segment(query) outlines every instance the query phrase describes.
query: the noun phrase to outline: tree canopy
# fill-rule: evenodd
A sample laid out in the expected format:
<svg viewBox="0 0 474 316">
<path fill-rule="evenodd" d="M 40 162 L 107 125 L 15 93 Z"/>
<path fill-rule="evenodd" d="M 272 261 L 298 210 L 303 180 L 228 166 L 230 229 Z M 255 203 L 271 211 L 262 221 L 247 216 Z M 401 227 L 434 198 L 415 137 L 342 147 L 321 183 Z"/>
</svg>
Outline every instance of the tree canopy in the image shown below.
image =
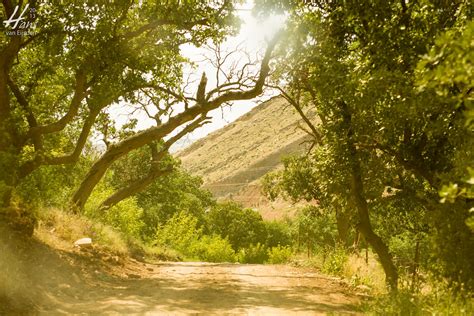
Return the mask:
<svg viewBox="0 0 474 316">
<path fill-rule="evenodd" d="M 474 237 L 465 222 L 472 207 L 472 188 L 465 181 L 472 178 L 473 142 L 472 133 L 472 47 L 472 5 L 467 1 L 402 1 L 379 2 L 361 1 L 259 2 L 261 13 L 285 11 L 290 12 L 288 44 L 279 53 L 280 61 L 273 84 L 300 113 L 303 107 L 314 107 L 321 123 L 307 121 L 315 146 L 308 156 L 287 161 L 285 170 L 269 177 L 265 183 L 269 193 L 284 193 L 295 199 L 317 199 L 322 207 L 338 204 L 352 211 L 356 227 L 378 254 L 391 287 L 396 289 L 398 273 L 387 243 L 406 227 L 415 240 L 425 233 L 429 236 L 433 258 L 438 264 L 430 266 L 456 281 L 472 284 L 473 261 Z M 448 205 L 440 203 L 439 193 L 444 197 L 454 203 Z"/>
<path fill-rule="evenodd" d="M 107 147 L 104 153 L 94 161 L 72 198 L 72 204 L 81 210 L 92 191 L 111 165 L 129 152 L 148 145 L 153 146 L 178 129 L 182 131 L 164 142 L 161 150 L 150 148 L 157 161 L 164 157 L 168 149 L 175 141 L 205 121 L 207 112 L 233 100 L 250 99 L 260 94 L 269 71 L 269 62 L 275 41 L 270 43 L 261 63 L 261 69 L 251 76 L 243 71 L 228 75 L 222 85 L 209 89 L 205 75 L 203 75 L 197 91 L 186 90 L 183 68 L 187 61 L 181 55 L 180 46 L 184 44 L 199 46 L 210 41 L 218 43 L 227 35 L 235 33 L 239 22 L 234 13 L 235 1 L 125 1 L 73 3 L 54 1 L 47 3 L 3 1 L 5 16 L 15 16 L 15 7 L 19 7 L 18 13 L 30 8 L 27 21 L 36 25 L 32 32 L 13 35 L 6 31 L 1 33 L 0 96 L 0 187 L 3 206 L 8 206 L 15 192 L 29 176 L 43 166 L 53 166 L 78 163 L 94 134 L 102 134 Z M 118 132 L 114 117 L 106 109 L 116 103 L 127 104 L 135 110 L 144 112 L 157 122 L 153 127 L 140 131 L 135 128 L 136 121 L 129 121 Z M 105 206 L 132 194 L 163 172 L 154 167 L 142 181 L 124 189 L 105 201 Z M 253 84 L 241 85 L 252 77 Z"/>
</svg>

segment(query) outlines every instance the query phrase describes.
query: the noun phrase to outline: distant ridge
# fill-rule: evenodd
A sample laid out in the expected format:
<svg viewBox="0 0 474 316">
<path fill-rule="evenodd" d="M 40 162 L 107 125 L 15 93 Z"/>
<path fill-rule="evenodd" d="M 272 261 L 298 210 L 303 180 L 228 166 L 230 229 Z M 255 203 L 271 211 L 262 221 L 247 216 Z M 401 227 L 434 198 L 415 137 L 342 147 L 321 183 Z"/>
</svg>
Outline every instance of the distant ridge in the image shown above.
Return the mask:
<svg viewBox="0 0 474 316">
<path fill-rule="evenodd" d="M 304 130 L 298 127 L 302 122 L 300 117 L 283 97 L 274 97 L 262 103 L 235 121 L 197 141 L 174 155 L 181 159 L 183 165 L 190 173 L 201 176 L 204 181 L 204 187 L 209 189 L 217 199 L 225 198 L 234 200 L 248 207 L 258 208 L 265 213 L 291 208 L 289 203 L 281 201 L 275 204 L 268 201 L 260 192 L 259 180 L 267 173 L 281 166 L 281 158 L 287 155 L 304 151 L 307 147 L 308 136 Z M 310 118 L 315 119 L 315 113 L 306 113 Z M 266 217 L 279 217 L 274 214 Z"/>
</svg>

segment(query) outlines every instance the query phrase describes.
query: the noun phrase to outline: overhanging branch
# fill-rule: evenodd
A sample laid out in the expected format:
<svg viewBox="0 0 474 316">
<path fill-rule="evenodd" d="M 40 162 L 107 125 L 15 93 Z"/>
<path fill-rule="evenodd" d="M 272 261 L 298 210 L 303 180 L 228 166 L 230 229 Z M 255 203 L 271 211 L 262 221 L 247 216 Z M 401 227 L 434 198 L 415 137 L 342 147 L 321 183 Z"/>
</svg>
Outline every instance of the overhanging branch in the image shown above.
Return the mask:
<svg viewBox="0 0 474 316">
<path fill-rule="evenodd" d="M 141 147 L 155 140 L 161 139 L 172 132 L 177 128 L 185 123 L 194 119 L 198 116 L 217 108 L 229 101 L 252 99 L 262 93 L 265 81 L 270 71 L 269 65 L 272 53 L 279 37 L 278 35 L 269 43 L 260 67 L 260 72 L 253 88 L 247 90 L 227 92 L 209 101 L 198 103 L 186 109 L 182 112 L 172 117 L 166 122 L 158 126 L 152 127 L 127 138 L 116 144 L 111 145 L 108 149 L 93 165 L 73 197 L 72 202 L 77 208 L 82 209 L 94 188 L 103 176 L 108 168 L 118 159 L 133 150 Z"/>
</svg>

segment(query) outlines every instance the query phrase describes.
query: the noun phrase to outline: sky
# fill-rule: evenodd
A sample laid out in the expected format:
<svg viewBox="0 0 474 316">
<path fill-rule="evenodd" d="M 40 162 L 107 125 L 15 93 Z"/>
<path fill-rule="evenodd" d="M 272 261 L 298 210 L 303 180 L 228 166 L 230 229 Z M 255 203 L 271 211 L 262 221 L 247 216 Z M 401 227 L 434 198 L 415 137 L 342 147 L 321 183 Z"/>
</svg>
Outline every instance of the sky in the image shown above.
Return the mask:
<svg viewBox="0 0 474 316">
<path fill-rule="evenodd" d="M 227 66 L 233 63 L 243 65 L 249 58 L 253 61 L 262 56 L 265 49 L 267 41 L 273 37 L 283 26 L 285 22 L 285 18 L 283 15 L 271 16 L 262 21 L 252 16 L 253 1 L 248 1 L 237 8 L 237 14 L 240 18 L 242 22 L 240 32 L 235 36 L 229 37 L 221 46 L 221 51 L 232 51 L 238 48 L 242 51 L 251 53 L 249 57 L 243 53 L 235 53 L 228 59 Z M 223 127 L 249 111 L 259 103 L 275 94 L 271 92 L 268 92 L 254 100 L 240 101 L 233 102 L 231 106 L 225 106 L 210 112 L 209 114 L 212 118 L 211 122 L 189 134 L 178 143 L 175 147 L 181 147 L 207 135 L 211 132 Z M 189 76 L 190 79 L 195 81 L 195 87 L 196 87 L 203 72 L 205 72 L 208 79 L 207 90 L 214 88 L 216 84 L 215 75 L 216 71 L 211 62 L 205 58 L 213 58 L 215 54 L 210 51 L 208 47 L 196 47 L 189 44 L 181 45 L 181 53 L 191 61 L 196 63 L 197 68 L 193 69 L 189 68 L 185 68 L 185 78 Z M 127 106 L 122 104 L 115 107 L 111 110 L 119 126 L 130 120 L 130 114 L 127 110 Z M 144 129 L 151 126 L 155 123 L 143 114 L 138 114 L 138 129 Z M 259 65 L 257 64 L 254 69 L 258 70 Z M 196 91 L 196 88 L 191 88 L 191 91 Z"/>
<path fill-rule="evenodd" d="M 267 41 L 271 39 L 284 24 L 285 19 L 284 15 L 272 16 L 261 22 L 256 18 L 252 16 L 251 10 L 253 6 L 252 0 L 247 3 L 238 8 L 237 14 L 242 19 L 242 24 L 238 35 L 229 38 L 222 44 L 222 49 L 227 51 L 232 50 L 237 47 L 247 52 L 254 52 L 251 57 L 252 61 L 256 59 L 255 52 L 258 52 L 260 56 L 263 55 L 267 45 Z M 209 113 L 213 117 L 212 122 L 195 131 L 191 136 L 193 139 L 200 138 L 217 129 L 221 128 L 249 111 L 263 100 L 267 99 L 273 95 L 270 91 L 260 97 L 253 100 L 241 101 L 233 102 L 233 106 L 220 108 Z M 183 45 L 182 50 L 183 55 L 193 61 L 202 61 L 204 55 L 211 56 L 204 48 L 197 48 L 190 45 Z M 201 63 L 201 66 L 194 73 L 198 80 L 201 76 L 204 70 L 208 78 L 208 89 L 214 87 L 217 81 L 214 79 L 215 69 L 210 63 Z M 231 62 L 236 61 L 242 64 L 246 62 L 247 58 L 245 54 L 237 54 Z M 258 64 L 255 70 L 258 70 L 259 66 Z"/>
</svg>

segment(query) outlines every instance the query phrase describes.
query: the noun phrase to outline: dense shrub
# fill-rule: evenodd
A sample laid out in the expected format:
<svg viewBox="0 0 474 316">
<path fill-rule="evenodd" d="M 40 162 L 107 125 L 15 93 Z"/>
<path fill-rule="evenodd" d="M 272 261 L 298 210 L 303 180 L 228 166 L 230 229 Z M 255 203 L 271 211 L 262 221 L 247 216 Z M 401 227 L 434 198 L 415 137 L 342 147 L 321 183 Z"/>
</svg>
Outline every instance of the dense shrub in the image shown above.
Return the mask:
<svg viewBox="0 0 474 316">
<path fill-rule="evenodd" d="M 201 188 L 202 181 L 199 177 L 191 176 L 182 170 L 178 170 L 168 175 L 160 178 L 145 191 L 137 195 L 137 199 L 138 205 L 144 209 L 143 220 L 146 225 L 143 231 L 143 236 L 144 240 L 153 239 L 156 233 L 156 229 L 159 225 L 164 223 L 177 213 L 182 211 L 188 214 L 191 214 L 198 219 L 198 225 L 202 227 L 205 223 L 204 216 L 204 210 L 214 204 L 211 193 Z"/>
<path fill-rule="evenodd" d="M 263 263 L 268 260 L 268 258 L 267 247 L 262 244 L 258 243 L 256 244 L 252 244 L 245 248 L 241 248 L 239 252 L 238 253 L 238 260 L 240 263 L 244 263 L 259 264 Z"/>
<path fill-rule="evenodd" d="M 326 212 L 315 206 L 309 205 L 299 210 L 296 217 L 293 222 L 291 228 L 293 237 L 298 243 L 298 248 L 304 245 L 309 254 L 316 249 L 320 250 L 336 246 L 337 235 L 336 220 L 334 214 L 331 212 Z"/>
<path fill-rule="evenodd" d="M 91 196 L 85 208 L 85 215 L 93 219 L 98 220 L 117 229 L 126 235 L 135 238 L 139 238 L 144 225 L 142 220 L 143 210 L 137 204 L 136 198 L 129 198 L 123 201 L 111 208 L 105 211 L 99 209 L 100 203 L 114 191 L 105 184 L 101 183 Z"/>
<path fill-rule="evenodd" d="M 279 245 L 283 246 L 287 246 L 292 244 L 291 232 L 288 224 L 284 222 L 278 221 L 265 221 L 266 235 L 267 235 L 266 242 L 266 246 L 270 248 L 279 246 Z"/>
<path fill-rule="evenodd" d="M 178 251 L 186 256 L 193 256 L 192 247 L 197 241 L 202 234 L 202 230 L 198 226 L 198 220 L 193 216 L 180 211 L 174 215 L 168 222 L 157 229 L 156 236 L 156 241 L 158 244 L 167 246 Z"/>
<path fill-rule="evenodd" d="M 231 244 L 234 250 L 238 251 L 239 249 L 247 247 L 252 244 L 265 244 L 267 236 L 265 224 L 260 214 L 252 209 L 244 209 L 234 202 L 227 202 L 218 204 L 211 208 L 207 215 L 207 227 L 209 232 L 218 234 L 223 238 L 227 238 Z"/>
<path fill-rule="evenodd" d="M 276 246 L 268 250 L 268 261 L 266 262 L 273 264 L 279 264 L 289 262 L 292 256 L 292 251 L 290 247 L 288 246 Z"/>
<path fill-rule="evenodd" d="M 200 260 L 208 262 L 235 262 L 236 258 L 235 252 L 230 244 L 226 239 L 223 239 L 219 236 L 215 235 L 211 236 L 205 235 L 200 238 L 201 239 L 195 241 L 191 247 L 192 254 Z"/>
</svg>

